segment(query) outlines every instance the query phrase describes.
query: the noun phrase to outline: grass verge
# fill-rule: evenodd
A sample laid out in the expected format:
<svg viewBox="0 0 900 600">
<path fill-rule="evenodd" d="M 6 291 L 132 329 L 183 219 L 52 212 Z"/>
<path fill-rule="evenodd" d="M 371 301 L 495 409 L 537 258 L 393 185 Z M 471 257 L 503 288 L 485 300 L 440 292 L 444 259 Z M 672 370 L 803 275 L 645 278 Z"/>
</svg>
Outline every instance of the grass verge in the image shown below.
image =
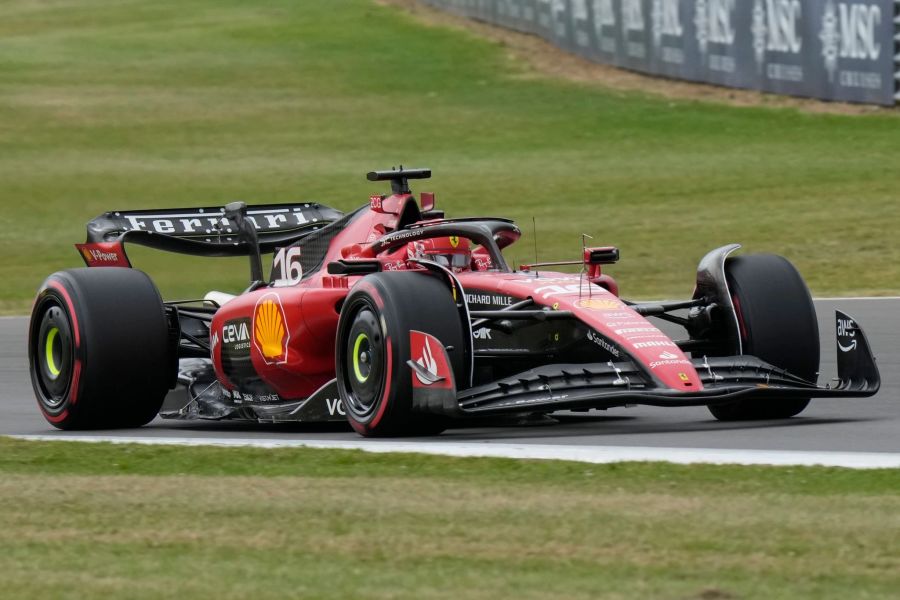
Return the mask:
<svg viewBox="0 0 900 600">
<path fill-rule="evenodd" d="M 82 240 L 86 220 L 106 210 L 216 204 L 237 199 L 264 201 L 318 200 L 346 210 L 362 204 L 375 187 L 363 180 L 364 171 L 399 163 L 434 167 L 433 189 L 451 217 L 487 213 L 519 219 L 530 237 L 532 216 L 537 219 L 542 261 L 577 256 L 582 231 L 593 235 L 595 243 L 620 245 L 624 261 L 610 271 L 621 280 L 623 293 L 633 297 L 689 295 L 697 260 L 711 247 L 738 240 L 751 251 L 772 251 L 790 256 L 818 294 L 885 294 L 900 291 L 900 247 L 892 237 L 900 221 L 900 135 L 894 110 L 871 115 L 822 115 L 786 109 L 732 107 L 607 89 L 588 82 L 568 82 L 543 76 L 498 43 L 458 29 L 426 25 L 397 7 L 361 0 L 319 2 L 218 0 L 128 0 L 111 4 L 97 0 L 9 0 L 0 5 L 0 249 L 0 311 L 27 312 L 31 295 L 47 272 L 80 264 L 71 243 Z M 247 276 L 243 261 L 192 260 L 139 252 L 135 264 L 152 272 L 166 297 L 194 296 L 211 288 L 240 290 Z M 508 251 L 511 262 L 533 261 L 530 238 Z"/>
<path fill-rule="evenodd" d="M 900 502 L 896 470 L 856 471 L 838 469 L 693 466 L 640 463 L 604 465 L 495 459 L 463 459 L 416 455 L 376 455 L 353 451 L 235 449 L 26 442 L 0 438 L 0 541 L 5 593 L 17 598 L 151 598 L 174 597 L 223 598 L 500 598 L 890 598 L 900 586 Z"/>
</svg>

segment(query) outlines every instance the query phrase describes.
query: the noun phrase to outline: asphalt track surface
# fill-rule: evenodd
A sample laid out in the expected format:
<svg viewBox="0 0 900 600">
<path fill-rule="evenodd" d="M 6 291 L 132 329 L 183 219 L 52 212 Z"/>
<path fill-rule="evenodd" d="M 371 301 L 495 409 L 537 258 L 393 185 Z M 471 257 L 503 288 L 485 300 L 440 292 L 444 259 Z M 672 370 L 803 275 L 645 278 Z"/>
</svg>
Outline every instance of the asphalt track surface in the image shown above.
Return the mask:
<svg viewBox="0 0 900 600">
<path fill-rule="evenodd" d="M 788 420 L 745 423 L 716 422 L 704 407 L 666 409 L 653 407 L 618 408 L 529 423 L 502 421 L 453 428 L 438 437 L 416 442 L 431 444 L 487 443 L 525 445 L 539 453 L 559 446 L 636 449 L 648 448 L 900 453 L 900 299 L 826 299 L 816 301 L 822 339 L 821 383 L 835 375 L 834 308 L 840 308 L 858 320 L 866 332 L 882 373 L 882 389 L 873 398 L 814 400 L 800 416 Z M 247 440 L 269 443 L 309 441 L 312 445 L 363 441 L 343 424 L 304 424 L 277 426 L 228 422 L 184 422 L 158 419 L 140 430 L 102 431 L 103 437 L 152 439 L 161 438 L 229 443 Z M 26 358 L 26 317 L 0 318 L 0 435 L 68 437 L 73 433 L 57 431 L 42 418 L 33 398 Z M 94 436 L 101 432 L 74 432 L 74 436 Z M 376 440 L 364 441 L 371 444 L 386 443 Z"/>
</svg>

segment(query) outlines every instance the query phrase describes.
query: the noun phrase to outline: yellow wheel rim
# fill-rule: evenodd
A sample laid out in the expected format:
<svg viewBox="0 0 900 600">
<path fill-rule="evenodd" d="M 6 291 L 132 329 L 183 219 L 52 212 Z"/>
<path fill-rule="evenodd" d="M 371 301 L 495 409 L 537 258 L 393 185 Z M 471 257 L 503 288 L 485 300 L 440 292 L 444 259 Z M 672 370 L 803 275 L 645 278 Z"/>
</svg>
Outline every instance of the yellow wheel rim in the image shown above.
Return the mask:
<svg viewBox="0 0 900 600">
<path fill-rule="evenodd" d="M 60 368 L 56 365 L 53 354 L 53 344 L 59 332 L 59 328 L 53 327 L 48 332 L 45 344 L 45 357 L 48 370 L 52 378 L 54 379 L 60 375 Z"/>
<path fill-rule="evenodd" d="M 353 356 L 353 368 L 356 379 L 361 383 L 365 382 L 368 378 L 368 374 L 364 375 L 361 370 L 359 349 L 363 341 L 367 341 L 368 339 L 366 333 L 360 333 L 357 337 L 354 343 Z"/>
</svg>

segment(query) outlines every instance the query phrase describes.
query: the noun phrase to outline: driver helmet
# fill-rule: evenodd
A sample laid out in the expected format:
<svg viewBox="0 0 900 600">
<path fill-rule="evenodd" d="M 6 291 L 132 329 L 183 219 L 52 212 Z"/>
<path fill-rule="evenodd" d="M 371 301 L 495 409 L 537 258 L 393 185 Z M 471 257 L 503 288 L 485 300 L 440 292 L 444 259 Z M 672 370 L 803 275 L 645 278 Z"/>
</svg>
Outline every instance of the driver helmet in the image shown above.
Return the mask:
<svg viewBox="0 0 900 600">
<path fill-rule="evenodd" d="M 470 241 L 466 238 L 455 236 L 441 237 L 429 238 L 411 243 L 408 247 L 408 254 L 409 258 L 429 260 L 457 272 L 469 269 L 472 255 Z"/>
</svg>

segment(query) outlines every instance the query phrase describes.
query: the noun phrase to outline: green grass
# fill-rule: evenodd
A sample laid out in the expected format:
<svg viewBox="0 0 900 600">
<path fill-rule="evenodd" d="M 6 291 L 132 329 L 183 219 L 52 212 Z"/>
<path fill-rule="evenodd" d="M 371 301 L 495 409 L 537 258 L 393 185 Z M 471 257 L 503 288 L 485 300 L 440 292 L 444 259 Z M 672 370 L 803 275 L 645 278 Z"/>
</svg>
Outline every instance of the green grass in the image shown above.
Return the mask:
<svg viewBox="0 0 900 600">
<path fill-rule="evenodd" d="M 231 449 L 29 442 L 0 438 L 0 553 L 5 597 L 23 598 L 464 598 L 894 598 L 900 582 L 900 499 L 897 470 L 854 471 L 845 469 L 691 466 L 639 463 L 596 465 L 560 462 L 446 458 L 417 455 L 376 455 L 353 451 Z"/>
<path fill-rule="evenodd" d="M 532 215 L 537 218 L 542 260 L 576 257 L 582 231 L 599 243 L 620 245 L 624 261 L 611 270 L 631 297 L 683 296 L 691 291 L 696 262 L 710 247 L 741 241 L 751 251 L 774 251 L 791 257 L 817 294 L 883 294 L 900 292 L 900 248 L 893 235 L 900 223 L 900 122 L 893 111 L 861 116 L 811 114 L 789 109 L 741 108 L 666 99 L 537 77 L 496 43 L 460 31 L 423 26 L 402 11 L 365 0 L 296 1 L 198 0 L 7 0 L 0 5 L 0 183 L 0 310 L 23 313 L 45 273 L 80 264 L 72 243 L 83 240 L 85 221 L 106 210 L 216 204 L 237 199 L 262 202 L 317 200 L 345 210 L 360 205 L 377 186 L 364 182 L 364 171 L 398 164 L 434 167 L 434 180 L 417 188 L 435 191 L 451 217 L 487 213 L 519 219 L 530 237 Z M 210 288 L 239 290 L 247 272 L 243 261 L 179 259 L 136 251 L 137 263 L 155 275 L 166 297 L 195 295 Z M 527 239 L 509 251 L 512 261 L 532 261 L 532 244 Z"/>
</svg>

